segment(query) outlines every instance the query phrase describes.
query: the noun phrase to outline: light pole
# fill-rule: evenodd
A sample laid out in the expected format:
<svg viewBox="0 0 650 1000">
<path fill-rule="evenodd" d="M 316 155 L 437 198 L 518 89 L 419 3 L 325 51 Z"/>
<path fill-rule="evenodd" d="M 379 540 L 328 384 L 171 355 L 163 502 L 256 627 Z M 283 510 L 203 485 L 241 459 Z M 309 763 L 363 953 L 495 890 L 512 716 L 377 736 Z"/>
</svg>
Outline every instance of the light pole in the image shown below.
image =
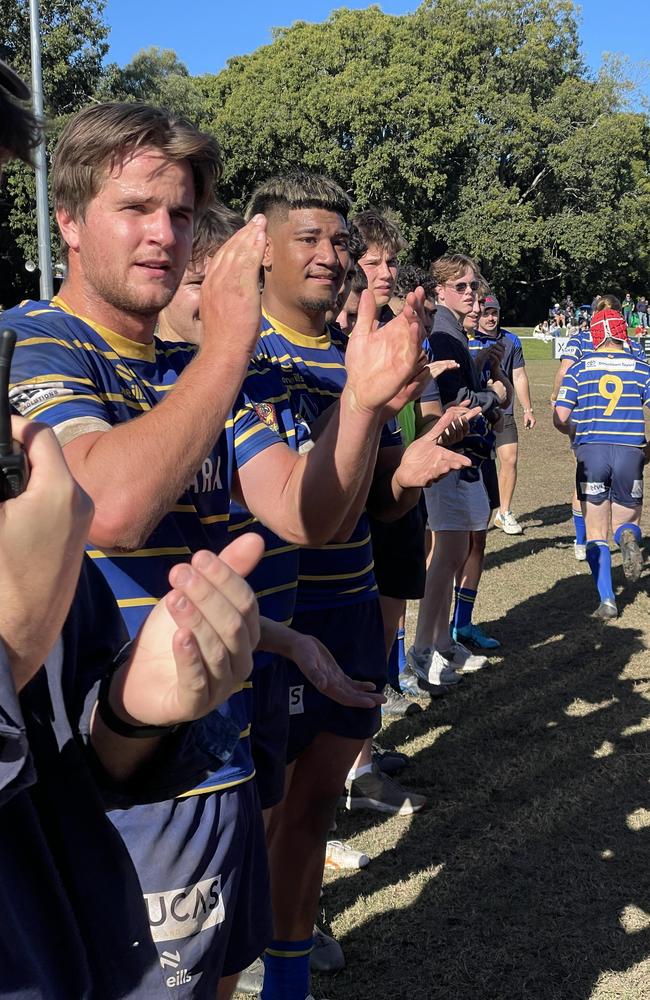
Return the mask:
<svg viewBox="0 0 650 1000">
<path fill-rule="evenodd" d="M 53 295 L 53 284 L 49 216 L 45 136 L 42 135 L 34 154 L 35 167 L 38 247 L 40 278 L 40 294 L 42 299 L 50 299 Z M 35 113 L 40 119 L 43 115 L 43 90 L 42 77 L 39 0 L 30 0 L 30 34 L 33 107 Z"/>
</svg>

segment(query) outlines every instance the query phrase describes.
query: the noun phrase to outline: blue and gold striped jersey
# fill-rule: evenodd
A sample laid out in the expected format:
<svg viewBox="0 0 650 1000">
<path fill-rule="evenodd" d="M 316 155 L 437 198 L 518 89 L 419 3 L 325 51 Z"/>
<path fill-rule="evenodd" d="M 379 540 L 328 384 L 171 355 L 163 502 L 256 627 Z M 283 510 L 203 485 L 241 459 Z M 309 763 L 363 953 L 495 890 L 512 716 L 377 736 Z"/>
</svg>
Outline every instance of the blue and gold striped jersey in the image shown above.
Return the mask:
<svg viewBox="0 0 650 1000">
<path fill-rule="evenodd" d="M 265 315 L 255 355 L 278 368 L 290 401 L 299 447 L 305 445 L 310 436 L 309 429 L 315 420 L 339 398 L 346 379 L 344 359 L 346 336 L 335 326 L 328 326 L 319 337 L 308 337 Z M 303 612 L 365 601 L 377 596 L 370 533 L 367 517 L 363 514 L 347 542 L 300 550 L 296 610 Z M 382 437 L 382 445 L 401 445 L 401 440 L 397 423 L 385 427 Z"/>
<path fill-rule="evenodd" d="M 612 444 L 639 447 L 645 444 L 644 407 L 650 403 L 650 364 L 633 356 L 627 351 L 605 353 L 593 350 L 570 368 L 565 375 L 555 405 L 572 408 L 571 422 L 575 425 L 575 443 Z"/>
<path fill-rule="evenodd" d="M 274 621 L 290 625 L 294 612 L 297 587 L 299 550 L 297 545 L 288 543 L 260 522 L 246 509 L 231 500 L 228 534 L 230 540 L 247 531 L 256 531 L 265 541 L 264 556 L 247 579 L 258 600 L 260 614 Z M 252 407 L 260 418 L 292 449 L 297 450 L 296 430 L 289 401 L 277 367 L 257 358 L 251 365 L 241 392 L 245 400 L 244 409 Z M 237 468 L 241 468 L 249 458 L 242 451 L 247 442 L 242 444 L 238 432 L 238 423 L 243 414 L 241 410 L 235 413 L 235 460 Z M 255 670 L 271 661 L 272 655 L 261 651 L 254 654 Z"/>
<path fill-rule="evenodd" d="M 574 363 L 581 360 L 586 355 L 593 353 L 595 349 L 593 341 L 589 330 L 580 330 L 568 340 L 560 355 L 561 360 L 570 360 Z M 624 347 L 625 352 L 630 354 L 640 360 L 645 361 L 645 354 L 642 345 L 637 340 L 629 339 L 627 343 Z"/>
<path fill-rule="evenodd" d="M 84 318 L 74 315 L 59 297 L 49 302 L 27 302 L 3 315 L 3 324 L 15 330 L 18 338 L 12 366 L 11 402 L 21 414 L 52 425 L 62 446 L 85 432 L 104 431 L 146 413 L 166 395 L 196 352 L 190 345 L 165 343 L 156 339 L 142 346 Z M 235 405 L 236 420 L 229 419 L 221 436 L 195 476 L 169 513 L 164 516 L 142 549 L 134 552 L 89 549 L 89 553 L 108 581 L 131 636 L 135 634 L 154 604 L 169 590 L 168 573 L 174 564 L 188 560 L 192 553 L 203 547 L 219 552 L 228 541 L 230 490 L 236 451 L 241 463 L 282 439 L 242 394 Z M 228 786 L 249 779 L 254 772 L 247 738 L 250 730 L 250 682 L 217 711 L 234 719 L 243 736 L 231 762 L 203 782 L 200 791 Z M 210 716 L 196 726 L 204 746 L 210 743 Z"/>
</svg>

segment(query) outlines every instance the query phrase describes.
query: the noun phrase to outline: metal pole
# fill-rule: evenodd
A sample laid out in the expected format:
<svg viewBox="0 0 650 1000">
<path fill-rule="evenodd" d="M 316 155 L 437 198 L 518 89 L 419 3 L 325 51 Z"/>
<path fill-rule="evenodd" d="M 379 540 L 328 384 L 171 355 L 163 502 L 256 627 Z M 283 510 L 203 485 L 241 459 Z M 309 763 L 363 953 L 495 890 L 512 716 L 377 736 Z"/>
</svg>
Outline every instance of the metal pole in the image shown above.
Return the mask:
<svg viewBox="0 0 650 1000">
<path fill-rule="evenodd" d="M 40 293 L 42 299 L 50 299 L 53 295 L 53 285 L 48 198 L 46 151 L 44 135 L 35 150 L 36 196 L 39 268 L 40 272 Z M 42 77 L 39 0 L 30 0 L 30 32 L 33 106 L 35 115 L 43 117 L 43 90 Z"/>
</svg>

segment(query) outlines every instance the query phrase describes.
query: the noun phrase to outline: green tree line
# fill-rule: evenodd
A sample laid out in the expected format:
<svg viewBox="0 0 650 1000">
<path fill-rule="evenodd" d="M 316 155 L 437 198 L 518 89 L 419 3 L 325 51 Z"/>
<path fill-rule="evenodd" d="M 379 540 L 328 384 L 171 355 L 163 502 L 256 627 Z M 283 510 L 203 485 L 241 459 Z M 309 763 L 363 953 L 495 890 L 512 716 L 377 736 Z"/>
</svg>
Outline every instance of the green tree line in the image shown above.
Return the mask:
<svg viewBox="0 0 650 1000">
<path fill-rule="evenodd" d="M 390 16 L 373 6 L 357 12 L 341 8 L 320 24 L 302 22 L 275 30 L 272 42 L 249 55 L 233 57 L 220 73 L 192 76 L 174 51 L 143 50 L 126 67 L 103 63 L 107 47 L 102 0 L 42 0 L 44 82 L 51 143 L 68 115 L 94 99 L 143 100 L 161 104 L 192 119 L 219 139 L 225 160 L 219 195 L 241 210 L 255 185 L 272 174 L 300 165 L 332 176 L 350 193 L 357 207 L 391 208 L 401 223 L 410 245 L 404 258 L 424 266 L 448 248 L 474 255 L 511 315 L 521 322 L 540 318 L 551 299 L 568 293 L 583 302 L 604 289 L 650 291 L 650 122 L 646 114 L 629 109 L 629 86 L 615 65 L 606 66 L 596 78 L 588 72 L 580 54 L 577 12 L 572 0 L 426 0 L 410 15 Z M 33 185 L 29 172 L 16 166 L 7 176 L 1 194 L 3 274 L 13 289 L 26 284 L 22 261 L 35 253 Z M 7 39 L 4 55 L 23 72 L 28 68 L 27 0 L 0 0 L 0 37 Z"/>
</svg>

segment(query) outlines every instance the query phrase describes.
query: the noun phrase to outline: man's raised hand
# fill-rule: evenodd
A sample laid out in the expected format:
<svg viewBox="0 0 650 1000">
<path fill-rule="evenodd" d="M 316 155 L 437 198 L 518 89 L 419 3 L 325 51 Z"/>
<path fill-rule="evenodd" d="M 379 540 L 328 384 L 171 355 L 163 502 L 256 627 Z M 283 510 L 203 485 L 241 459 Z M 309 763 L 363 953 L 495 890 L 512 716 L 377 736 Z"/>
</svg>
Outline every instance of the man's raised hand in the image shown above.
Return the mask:
<svg viewBox="0 0 650 1000">
<path fill-rule="evenodd" d="M 237 691 L 252 671 L 252 654 L 259 640 L 259 617 L 255 596 L 243 578 L 251 572 L 263 554 L 263 540 L 252 532 L 234 541 L 218 556 L 205 550 L 194 554 L 191 564 L 177 564 L 170 573 L 171 592 L 155 607 L 136 638 L 130 658 L 117 672 L 110 691 L 111 706 L 118 716 L 135 725 L 168 726 L 201 718 Z"/>
</svg>

